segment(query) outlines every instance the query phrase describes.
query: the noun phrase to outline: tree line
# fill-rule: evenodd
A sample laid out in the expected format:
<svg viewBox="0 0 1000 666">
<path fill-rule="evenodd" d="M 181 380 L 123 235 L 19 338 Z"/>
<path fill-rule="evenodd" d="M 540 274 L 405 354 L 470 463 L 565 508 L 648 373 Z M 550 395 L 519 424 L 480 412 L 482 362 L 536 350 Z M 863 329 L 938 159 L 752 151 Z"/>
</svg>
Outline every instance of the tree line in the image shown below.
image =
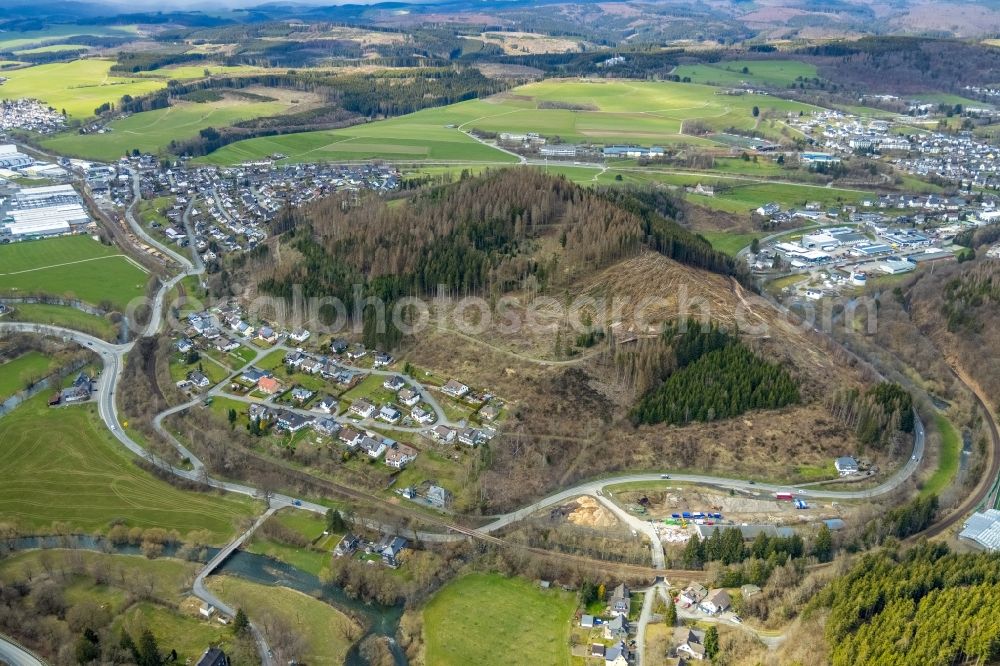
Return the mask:
<svg viewBox="0 0 1000 666">
<path fill-rule="evenodd" d="M 864 391 L 854 388 L 837 391 L 831 399 L 830 410 L 837 417 L 853 428 L 861 444 L 885 451 L 900 433 L 913 433 L 915 425 L 912 396 L 900 384 L 893 382 L 880 382 Z"/>
</svg>

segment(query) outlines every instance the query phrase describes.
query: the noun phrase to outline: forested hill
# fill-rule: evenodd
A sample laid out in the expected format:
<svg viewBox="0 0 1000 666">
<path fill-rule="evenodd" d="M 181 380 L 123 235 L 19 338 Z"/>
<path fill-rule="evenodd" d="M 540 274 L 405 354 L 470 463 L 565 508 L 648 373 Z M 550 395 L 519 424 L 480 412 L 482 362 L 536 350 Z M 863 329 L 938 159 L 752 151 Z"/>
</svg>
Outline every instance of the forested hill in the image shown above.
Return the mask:
<svg viewBox="0 0 1000 666">
<path fill-rule="evenodd" d="M 662 214 L 672 210 L 669 200 L 642 191 L 610 194 L 591 191 L 534 169 L 519 168 L 497 171 L 424 191 L 391 206 L 372 196 L 353 206 L 347 197 L 331 197 L 300 211 L 290 212 L 277 221 L 276 231 L 285 233 L 281 241 L 301 254 L 300 260 L 278 266 L 275 274 L 259 282 L 260 289 L 279 296 L 291 296 L 293 284 L 303 285 L 304 296 L 333 295 L 351 304 L 353 284 L 366 284 L 367 292 L 390 302 L 402 296 L 435 294 L 439 284 L 455 295 L 501 293 L 521 287 L 527 278 L 534 278 L 541 289 L 562 285 L 644 251 L 653 250 L 689 265 L 743 278 L 734 259 L 714 250 L 706 240 L 689 232 Z"/>
</svg>

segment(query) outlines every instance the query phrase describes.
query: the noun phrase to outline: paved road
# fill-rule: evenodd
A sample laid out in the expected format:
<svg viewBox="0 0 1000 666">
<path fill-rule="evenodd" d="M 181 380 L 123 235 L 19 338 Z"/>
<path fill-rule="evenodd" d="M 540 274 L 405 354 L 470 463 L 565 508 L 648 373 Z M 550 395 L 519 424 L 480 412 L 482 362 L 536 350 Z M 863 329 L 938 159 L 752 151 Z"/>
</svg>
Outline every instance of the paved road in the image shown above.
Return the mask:
<svg viewBox="0 0 1000 666">
<path fill-rule="evenodd" d="M 44 663 L 28 651 L 4 636 L 0 635 L 0 664 L 6 664 L 9 666 L 43 666 Z"/>
<path fill-rule="evenodd" d="M 196 577 L 193 586 L 193 594 L 204 602 L 213 606 L 222 613 L 230 617 L 235 617 L 237 611 L 214 595 L 204 584 L 204 580 L 239 548 L 243 545 L 248 538 L 269 518 L 275 513 L 277 507 L 272 506 L 255 521 L 252 526 L 235 540 L 224 548 L 203 567 Z M 262 661 L 262 666 L 274 666 L 275 662 L 271 651 L 264 636 L 251 621 L 249 628 L 258 648 L 258 652 Z"/>
</svg>

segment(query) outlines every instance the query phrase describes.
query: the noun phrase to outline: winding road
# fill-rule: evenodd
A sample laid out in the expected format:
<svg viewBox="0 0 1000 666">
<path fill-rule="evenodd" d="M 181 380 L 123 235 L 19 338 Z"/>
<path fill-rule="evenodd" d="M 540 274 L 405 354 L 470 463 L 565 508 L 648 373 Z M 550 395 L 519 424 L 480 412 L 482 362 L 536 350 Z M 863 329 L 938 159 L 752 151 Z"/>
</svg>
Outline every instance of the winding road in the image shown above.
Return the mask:
<svg viewBox="0 0 1000 666">
<path fill-rule="evenodd" d="M 215 479 L 209 476 L 203 463 L 162 427 L 164 417 L 192 407 L 204 400 L 203 396 L 164 411 L 155 417 L 154 425 L 175 447 L 181 456 L 191 461 L 192 469 L 182 469 L 148 451 L 131 438 L 121 424 L 115 397 L 124 370 L 125 358 L 136 343 L 114 344 L 74 330 L 32 323 L 0 322 L 0 331 L 12 331 L 56 337 L 90 349 L 99 356 L 104 368 L 99 380 L 96 398 L 100 417 L 116 440 L 134 454 L 176 476 L 226 491 L 263 499 L 265 493 L 252 486 Z M 472 537 L 505 545 L 504 540 L 491 535 L 548 507 L 563 504 L 582 495 L 593 496 L 636 532 L 642 532 L 650 541 L 653 570 L 667 575 L 663 548 L 653 525 L 630 514 L 609 499 L 603 490 L 608 486 L 622 483 L 663 481 L 669 469 L 662 472 L 626 474 L 588 481 L 560 491 L 513 512 L 493 518 L 491 522 L 474 529 L 436 521 L 444 532 L 416 532 L 417 539 L 442 542 Z M 801 497 L 846 500 L 869 500 L 892 492 L 913 475 L 924 458 L 925 430 L 918 416 L 912 458 L 891 476 L 871 489 L 835 491 L 765 483 L 754 484 L 747 480 L 696 474 L 670 474 L 670 480 L 765 496 L 777 492 L 791 492 Z M 143 335 L 154 336 L 163 324 L 166 296 L 182 278 L 205 272 L 200 260 L 192 261 L 151 237 L 136 220 L 133 213 L 139 199 L 138 178 L 133 174 L 135 200 L 126 209 L 126 219 L 137 235 L 175 260 L 182 268 L 181 273 L 161 285 L 152 304 L 151 316 Z M 267 493 L 268 509 L 250 528 L 225 548 L 197 576 L 193 590 L 196 597 L 231 615 L 233 611 L 204 587 L 204 579 L 248 538 L 259 525 L 278 509 L 290 506 L 322 514 L 328 510 L 326 506 L 278 494 Z M 430 391 L 411 378 L 407 378 L 437 413 L 440 423 L 451 424 Z M 274 662 L 264 636 L 251 624 L 263 664 L 271 666 Z M 35 666 L 38 662 L 19 657 L 13 663 L 17 666 Z M 369 373 L 389 376 L 400 374 L 392 371 L 364 369 Z M 7 644 L 0 642 L 0 658 L 13 649 Z M 226 381 L 210 389 L 209 395 L 219 395 Z M 378 423 L 379 428 L 421 429 Z M 387 500 L 367 495 L 366 500 L 390 504 Z M 275 348 L 259 351 L 251 364 Z M 558 554 L 567 559 L 587 560 L 583 557 Z M 250 400 L 226 394 L 227 398 L 250 402 Z M 653 593 L 646 602 L 651 606 Z M 292 410 L 314 415 L 306 410 Z M 189 203 L 185 219 L 192 208 Z M 608 567 L 619 565 L 609 561 Z"/>
</svg>

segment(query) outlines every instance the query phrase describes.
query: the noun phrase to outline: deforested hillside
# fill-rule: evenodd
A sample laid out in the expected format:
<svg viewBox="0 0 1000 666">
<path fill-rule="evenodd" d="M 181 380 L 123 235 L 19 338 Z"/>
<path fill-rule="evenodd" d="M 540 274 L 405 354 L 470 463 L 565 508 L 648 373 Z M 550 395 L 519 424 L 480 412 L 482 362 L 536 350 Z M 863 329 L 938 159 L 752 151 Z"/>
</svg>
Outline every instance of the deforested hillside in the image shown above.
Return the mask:
<svg viewBox="0 0 1000 666">
<path fill-rule="evenodd" d="M 486 174 L 389 202 L 377 199 L 331 198 L 296 211 L 275 222 L 279 235 L 243 265 L 239 279 L 272 296 L 337 296 L 351 309 L 358 296 L 394 304 L 415 296 L 430 309 L 430 323 L 416 331 L 378 330 L 375 307 L 364 307 L 354 337 L 369 347 L 392 350 L 401 362 L 498 396 L 506 405 L 501 437 L 487 445 L 456 501 L 464 509 L 491 512 L 514 507 L 553 488 L 602 473 L 631 469 L 690 468 L 791 480 L 813 478 L 839 455 L 856 454 L 889 468 L 902 450 L 863 444 L 853 422 L 833 413 L 828 396 L 835 391 L 857 396 L 875 384 L 872 374 L 807 326 L 796 325 L 745 286 L 735 262 L 674 222 L 674 200 L 658 191 L 608 192 L 587 190 L 533 170 L 519 169 Z"/>
<path fill-rule="evenodd" d="M 939 268 L 933 272 L 921 273 L 906 291 L 905 296 L 907 305 L 916 324 L 933 339 L 945 357 L 950 359 L 978 384 L 988 396 L 1000 395 L 1000 260 L 984 259 Z"/>
</svg>

